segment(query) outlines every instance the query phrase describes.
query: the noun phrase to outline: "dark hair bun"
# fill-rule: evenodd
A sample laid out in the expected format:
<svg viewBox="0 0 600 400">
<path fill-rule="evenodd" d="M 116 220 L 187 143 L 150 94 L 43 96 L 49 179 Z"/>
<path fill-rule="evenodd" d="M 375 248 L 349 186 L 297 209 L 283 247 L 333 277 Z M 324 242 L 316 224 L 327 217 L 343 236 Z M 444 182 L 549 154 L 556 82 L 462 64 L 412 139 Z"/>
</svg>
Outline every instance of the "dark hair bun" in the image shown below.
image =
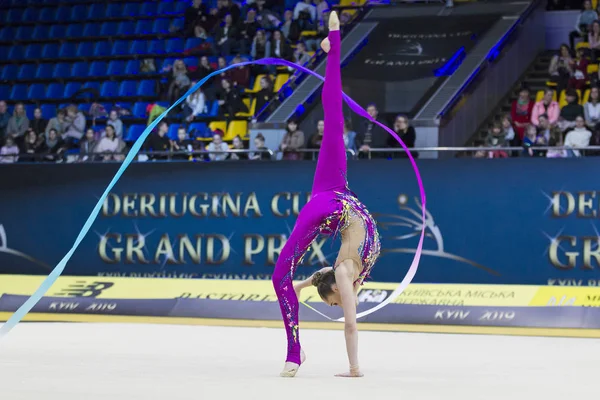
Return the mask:
<svg viewBox="0 0 600 400">
<path fill-rule="evenodd" d="M 319 272 L 315 272 L 312 279 L 312 285 L 314 286 L 318 286 L 321 281 L 323 277 L 323 273 Z"/>
</svg>

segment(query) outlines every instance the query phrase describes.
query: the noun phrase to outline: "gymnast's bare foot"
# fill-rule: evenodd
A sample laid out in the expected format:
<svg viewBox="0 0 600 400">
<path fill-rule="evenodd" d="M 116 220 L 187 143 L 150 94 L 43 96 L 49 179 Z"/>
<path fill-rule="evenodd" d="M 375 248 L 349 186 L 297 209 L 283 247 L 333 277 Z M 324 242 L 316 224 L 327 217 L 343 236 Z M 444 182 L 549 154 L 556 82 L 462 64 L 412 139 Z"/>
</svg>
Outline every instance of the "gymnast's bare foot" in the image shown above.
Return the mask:
<svg viewBox="0 0 600 400">
<path fill-rule="evenodd" d="M 329 21 L 328 26 L 329 24 L 329 30 L 332 31 L 339 31 L 340 27 L 340 23 L 336 12 L 332 11 L 330 14 Z M 324 52 L 328 53 L 331 47 L 331 46 L 330 42 L 328 38 L 325 38 L 321 43 L 321 47 Z"/>
<path fill-rule="evenodd" d="M 286 362 L 283 370 L 280 374 L 281 377 L 294 377 L 299 369 L 299 365 L 295 363 L 290 362 Z M 303 350 L 301 350 L 301 364 L 305 363 L 306 358 L 305 354 Z"/>
</svg>

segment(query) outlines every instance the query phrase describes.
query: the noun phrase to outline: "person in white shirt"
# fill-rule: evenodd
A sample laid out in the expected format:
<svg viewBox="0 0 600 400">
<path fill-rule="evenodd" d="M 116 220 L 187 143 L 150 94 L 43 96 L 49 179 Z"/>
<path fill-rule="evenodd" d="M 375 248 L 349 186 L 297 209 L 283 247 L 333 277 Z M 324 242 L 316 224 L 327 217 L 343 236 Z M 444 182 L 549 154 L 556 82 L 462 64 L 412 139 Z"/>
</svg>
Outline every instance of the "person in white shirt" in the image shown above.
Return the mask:
<svg viewBox="0 0 600 400">
<path fill-rule="evenodd" d="M 294 19 L 298 19 L 300 15 L 301 12 L 306 12 L 310 14 L 311 21 L 315 22 L 317 21 L 316 8 L 312 3 L 312 0 L 303 0 L 305 1 L 298 2 L 295 7 L 294 10 Z"/>
<path fill-rule="evenodd" d="M 111 110 L 107 124 L 113 127 L 118 138 L 122 138 L 123 136 L 123 124 L 121 120 L 119 118 L 118 114 L 116 110 Z"/>
<path fill-rule="evenodd" d="M 588 102 L 584 106 L 585 120 L 588 127 L 593 127 L 600 122 L 600 91 L 598 87 L 591 87 L 590 94 Z"/>
<path fill-rule="evenodd" d="M 215 133 L 213 137 L 213 141 L 205 148 L 209 153 L 209 157 L 211 161 L 221 161 L 226 160 L 229 154 L 227 153 L 229 149 L 228 145 L 224 142 L 223 142 L 221 134 Z M 213 152 L 227 152 L 225 153 L 211 153 Z"/>
<path fill-rule="evenodd" d="M 207 112 L 206 99 L 205 94 L 199 89 L 191 95 L 186 98 L 186 106 L 184 112 L 186 115 L 186 120 L 189 122 L 193 120 L 197 116 Z"/>
<path fill-rule="evenodd" d="M 567 133 L 564 143 L 565 147 L 585 147 L 589 146 L 590 139 L 592 134 L 585 125 L 585 121 L 583 116 L 578 116 L 575 121 L 576 125 L 574 129 Z M 581 155 L 579 150 L 569 150 L 575 157 L 580 157 Z"/>
</svg>

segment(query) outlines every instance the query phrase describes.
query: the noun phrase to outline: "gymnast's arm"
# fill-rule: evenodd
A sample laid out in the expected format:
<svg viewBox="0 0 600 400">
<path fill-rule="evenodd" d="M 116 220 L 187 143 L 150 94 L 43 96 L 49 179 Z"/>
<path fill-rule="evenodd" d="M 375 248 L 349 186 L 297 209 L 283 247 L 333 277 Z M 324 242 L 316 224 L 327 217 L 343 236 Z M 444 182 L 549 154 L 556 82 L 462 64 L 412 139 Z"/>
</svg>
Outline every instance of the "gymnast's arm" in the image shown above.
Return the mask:
<svg viewBox="0 0 600 400">
<path fill-rule="evenodd" d="M 344 328 L 347 352 L 350 365 L 349 372 L 335 375 L 341 377 L 359 377 L 363 376 L 359 369 L 358 356 L 358 332 L 356 318 L 356 295 L 354 290 L 353 279 L 354 274 L 351 267 L 350 269 L 346 263 L 341 263 L 335 271 L 336 283 L 341 296 L 342 304 L 344 315 Z"/>
</svg>

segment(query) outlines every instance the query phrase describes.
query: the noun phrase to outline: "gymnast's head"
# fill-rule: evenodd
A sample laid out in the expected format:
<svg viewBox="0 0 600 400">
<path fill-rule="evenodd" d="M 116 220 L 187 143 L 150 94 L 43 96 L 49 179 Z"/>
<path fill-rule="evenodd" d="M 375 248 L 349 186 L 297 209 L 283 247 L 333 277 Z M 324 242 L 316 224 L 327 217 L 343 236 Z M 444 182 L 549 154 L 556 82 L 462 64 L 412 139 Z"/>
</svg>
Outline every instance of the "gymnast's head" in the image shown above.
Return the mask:
<svg viewBox="0 0 600 400">
<path fill-rule="evenodd" d="M 317 272 L 313 275 L 312 284 L 313 286 L 317 287 L 318 294 L 325 303 L 331 306 L 340 306 L 341 308 L 342 303 L 340 294 L 336 283 L 335 274 L 334 270 L 329 270 L 325 272 Z"/>
</svg>

